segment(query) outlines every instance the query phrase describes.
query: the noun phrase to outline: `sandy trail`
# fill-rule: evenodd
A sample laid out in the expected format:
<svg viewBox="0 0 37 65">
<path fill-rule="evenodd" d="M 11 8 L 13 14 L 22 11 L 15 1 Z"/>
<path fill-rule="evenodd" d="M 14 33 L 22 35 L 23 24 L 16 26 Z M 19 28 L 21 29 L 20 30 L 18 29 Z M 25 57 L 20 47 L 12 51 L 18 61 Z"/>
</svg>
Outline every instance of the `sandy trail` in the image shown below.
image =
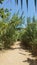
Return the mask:
<svg viewBox="0 0 37 65">
<path fill-rule="evenodd" d="M 0 53 L 0 65 L 37 65 L 37 60 L 35 60 L 35 57 L 32 57 L 31 53 L 30 53 L 26 50 L 21 49 L 19 45 L 20 42 L 16 42 L 14 46 L 13 47 L 14 49 L 12 51 L 12 49 L 4 51 L 3 53 Z"/>
</svg>

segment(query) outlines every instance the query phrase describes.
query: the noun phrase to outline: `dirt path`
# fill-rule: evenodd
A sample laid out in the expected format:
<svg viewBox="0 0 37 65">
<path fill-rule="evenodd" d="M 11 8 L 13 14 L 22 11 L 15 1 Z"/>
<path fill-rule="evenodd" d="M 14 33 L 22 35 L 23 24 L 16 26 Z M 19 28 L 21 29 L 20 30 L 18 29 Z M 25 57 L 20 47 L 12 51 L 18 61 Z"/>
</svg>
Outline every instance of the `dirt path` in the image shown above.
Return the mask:
<svg viewBox="0 0 37 65">
<path fill-rule="evenodd" d="M 15 43 L 16 44 L 12 47 L 14 48 L 12 51 L 12 49 L 4 51 L 3 53 L 0 53 L 0 65 L 37 65 L 37 60 L 35 60 L 35 57 L 32 57 L 31 53 L 30 53 L 26 50 L 21 49 L 19 45 L 20 42 L 19 42 Z"/>
</svg>

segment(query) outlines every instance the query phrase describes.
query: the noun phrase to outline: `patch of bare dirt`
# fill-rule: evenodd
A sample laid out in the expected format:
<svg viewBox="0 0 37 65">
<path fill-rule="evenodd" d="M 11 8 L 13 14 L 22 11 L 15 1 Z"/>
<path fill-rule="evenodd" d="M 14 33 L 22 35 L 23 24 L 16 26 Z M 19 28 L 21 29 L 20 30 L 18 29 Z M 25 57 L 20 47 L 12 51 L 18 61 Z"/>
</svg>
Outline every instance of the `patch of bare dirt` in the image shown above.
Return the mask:
<svg viewBox="0 0 37 65">
<path fill-rule="evenodd" d="M 14 46 L 12 46 L 13 50 L 12 49 L 1 52 L 0 53 L 0 65 L 37 65 L 37 58 L 33 57 L 30 52 L 29 52 L 25 50 L 21 49 L 19 43 L 21 42 L 16 42 Z"/>
</svg>

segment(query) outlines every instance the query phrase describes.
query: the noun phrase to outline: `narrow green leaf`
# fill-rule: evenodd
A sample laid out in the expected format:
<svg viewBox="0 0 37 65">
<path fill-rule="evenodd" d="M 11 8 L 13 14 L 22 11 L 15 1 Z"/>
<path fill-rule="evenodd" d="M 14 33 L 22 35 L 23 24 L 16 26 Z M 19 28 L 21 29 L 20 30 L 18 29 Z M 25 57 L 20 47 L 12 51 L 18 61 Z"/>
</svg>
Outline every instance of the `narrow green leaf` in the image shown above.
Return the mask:
<svg viewBox="0 0 37 65">
<path fill-rule="evenodd" d="M 36 0 L 34 0 L 35 6 L 35 11 L 36 9 Z"/>
<path fill-rule="evenodd" d="M 18 6 L 18 0 L 15 0 L 15 1 Z"/>
<path fill-rule="evenodd" d="M 21 0 L 21 10 L 23 5 L 23 0 Z"/>
<path fill-rule="evenodd" d="M 26 0 L 27 9 L 28 11 L 28 0 Z"/>
</svg>

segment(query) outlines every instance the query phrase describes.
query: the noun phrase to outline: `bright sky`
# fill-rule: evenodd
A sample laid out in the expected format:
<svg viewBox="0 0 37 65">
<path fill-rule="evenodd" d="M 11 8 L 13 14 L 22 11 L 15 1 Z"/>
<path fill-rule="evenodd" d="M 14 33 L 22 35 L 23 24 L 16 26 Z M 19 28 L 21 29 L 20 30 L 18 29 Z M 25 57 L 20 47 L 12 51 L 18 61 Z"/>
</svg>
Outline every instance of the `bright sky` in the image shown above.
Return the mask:
<svg viewBox="0 0 37 65">
<path fill-rule="evenodd" d="M 15 1 L 14 0 L 10 1 L 12 0 L 5 0 L 2 6 L 1 4 L 0 7 L 9 8 L 7 9 L 12 9 L 11 13 L 14 14 L 16 11 L 17 13 L 19 9 L 19 14 L 23 13 L 21 12 L 24 11 L 24 13 L 25 17 L 30 16 L 30 17 L 35 16 L 37 17 L 37 11 L 35 12 L 34 0 L 29 0 L 28 11 L 27 13 L 26 1 L 27 0 L 23 0 L 23 7 L 21 11 L 21 9 L 20 0 L 19 1 L 18 7 L 16 4 L 15 6 Z"/>
<path fill-rule="evenodd" d="M 29 0 L 28 10 L 27 12 L 26 0 L 23 0 L 23 7 L 21 11 L 21 9 L 20 0 L 18 0 L 19 2 L 18 7 L 15 3 L 15 0 L 5 0 L 2 6 L 1 4 L 0 7 L 9 8 L 7 9 L 12 9 L 11 14 L 13 15 L 16 11 L 17 13 L 19 9 L 19 12 L 20 16 L 23 10 L 24 12 L 25 17 L 30 16 L 32 18 L 34 16 L 36 16 L 37 18 L 37 11 L 35 11 L 34 0 Z"/>
<path fill-rule="evenodd" d="M 36 10 L 35 12 L 34 0 L 28 0 L 28 4 L 29 2 L 28 6 L 28 10 L 27 12 L 26 0 L 23 0 L 23 6 L 21 11 L 21 4 L 20 6 L 21 1 L 20 3 L 21 0 L 17 0 L 19 1 L 18 6 L 16 5 L 15 0 L 4 0 L 4 1 L 2 5 L 0 3 L 0 8 L 3 7 L 4 8 L 8 8 L 9 10 L 12 9 L 11 11 L 11 15 L 13 15 L 13 14 L 18 12 L 19 9 L 19 15 L 21 15 L 24 10 L 25 22 L 27 17 L 31 17 L 31 19 L 34 15 L 37 19 L 37 8 L 36 6 Z M 23 27 L 25 26 L 24 24 Z"/>
</svg>

